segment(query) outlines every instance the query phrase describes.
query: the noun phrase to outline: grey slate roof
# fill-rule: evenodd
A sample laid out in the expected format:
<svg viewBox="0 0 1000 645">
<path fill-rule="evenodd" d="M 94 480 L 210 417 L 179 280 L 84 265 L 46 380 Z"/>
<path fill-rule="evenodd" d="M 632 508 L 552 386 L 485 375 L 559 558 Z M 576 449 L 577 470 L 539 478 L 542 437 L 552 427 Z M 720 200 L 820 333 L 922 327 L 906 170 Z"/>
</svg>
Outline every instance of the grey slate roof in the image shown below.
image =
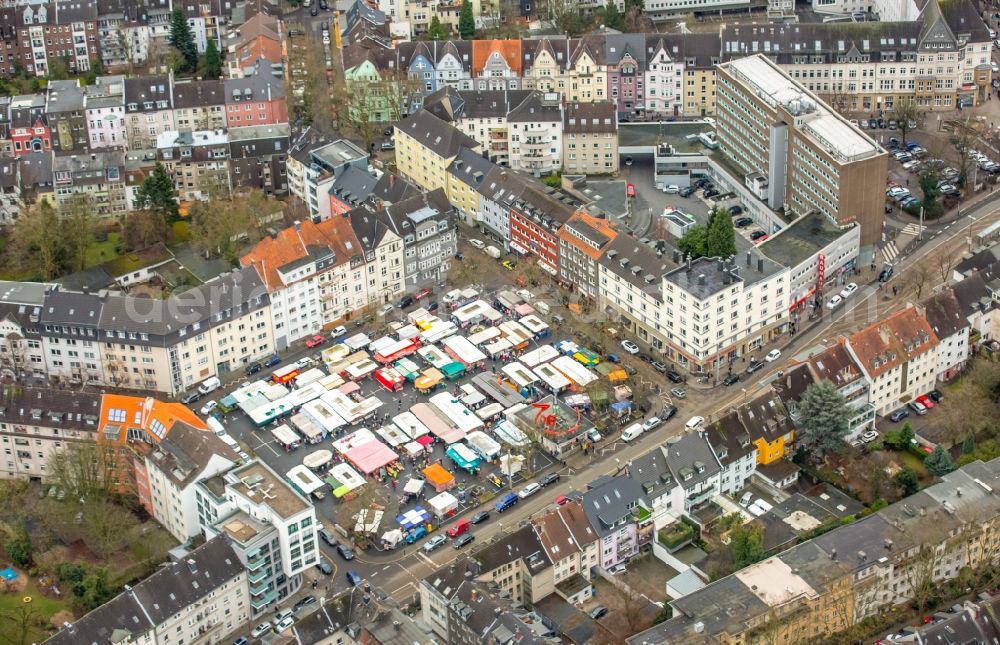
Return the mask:
<svg viewBox="0 0 1000 645">
<path fill-rule="evenodd" d="M 968 327 L 968 321 L 952 289 L 948 288 L 936 293 L 922 303 L 925 317 L 939 339 L 945 339 Z"/>
<path fill-rule="evenodd" d="M 225 104 L 224 84 L 221 80 L 208 79 L 208 80 L 175 82 L 174 89 L 174 109 L 189 109 L 197 107 L 220 106 Z"/>
<path fill-rule="evenodd" d="M 532 92 L 525 100 L 510 110 L 507 116 L 508 123 L 523 122 L 531 123 L 542 122 L 562 122 L 563 116 L 560 99 L 550 100 L 542 92 Z"/>
<path fill-rule="evenodd" d="M 490 171 L 498 166 L 491 161 L 468 149 L 463 147 L 448 168 L 448 173 L 457 178 L 473 189 L 478 189 Z"/>
<path fill-rule="evenodd" d="M 45 299 L 40 318 L 41 324 L 56 324 L 95 327 L 99 322 L 104 303 L 102 298 L 96 295 L 58 291 L 53 291 Z"/>
<path fill-rule="evenodd" d="M 159 110 L 172 108 L 172 90 L 169 77 L 162 75 L 125 79 L 125 100 L 127 112 L 154 112 Z M 167 108 L 160 108 L 155 105 L 160 101 L 168 101 Z M 129 103 L 136 104 L 136 110 L 128 110 Z M 150 108 L 145 108 L 144 103 L 153 103 Z"/>
<path fill-rule="evenodd" d="M 600 537 L 604 537 L 619 529 L 621 521 L 631 515 L 633 509 L 643 497 L 642 489 L 637 481 L 629 477 L 606 478 L 594 487 L 583 494 L 583 506 L 592 526 Z"/>
<path fill-rule="evenodd" d="M 405 133 L 440 158 L 454 158 L 463 146 L 472 149 L 479 148 L 479 143 L 435 116 L 424 110 L 420 110 L 412 116 L 396 124 L 396 131 Z"/>
<path fill-rule="evenodd" d="M 675 443 L 669 443 L 664 446 L 667 465 L 677 482 L 684 488 L 691 488 L 717 474 L 721 471 L 719 463 L 706 437 L 700 433 L 691 433 L 680 437 Z"/>
<path fill-rule="evenodd" d="M 192 605 L 214 593 L 220 586 L 243 573 L 245 569 L 225 537 L 217 536 L 188 554 L 182 562 L 171 562 L 162 566 L 150 576 L 61 631 L 46 642 L 50 645 L 103 645 L 112 641 L 111 634 L 117 630 L 122 629 L 134 635 L 139 635 L 153 628 L 183 609 Z"/>
<path fill-rule="evenodd" d="M 64 80 L 53 80 L 48 83 L 46 90 L 47 94 L 47 112 L 51 114 L 64 112 L 77 111 L 82 112 L 84 108 L 85 95 L 85 89 L 81 87 L 78 81 Z"/>
<path fill-rule="evenodd" d="M 354 166 L 347 166 L 336 178 L 330 188 L 329 193 L 338 199 L 353 206 L 360 204 L 370 196 L 378 180 L 377 178 L 365 170 Z"/>
</svg>

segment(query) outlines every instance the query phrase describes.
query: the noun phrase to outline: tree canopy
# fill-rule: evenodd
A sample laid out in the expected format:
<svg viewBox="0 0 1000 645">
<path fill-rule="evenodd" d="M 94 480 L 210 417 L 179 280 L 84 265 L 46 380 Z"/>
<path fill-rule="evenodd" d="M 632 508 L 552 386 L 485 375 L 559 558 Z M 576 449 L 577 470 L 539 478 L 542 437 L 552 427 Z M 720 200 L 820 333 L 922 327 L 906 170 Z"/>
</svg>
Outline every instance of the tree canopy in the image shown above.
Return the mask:
<svg viewBox="0 0 1000 645">
<path fill-rule="evenodd" d="M 956 467 L 949 453 L 943 449 L 941 445 L 937 445 L 932 452 L 924 461 L 924 465 L 931 474 L 938 476 L 942 476 L 955 470 Z"/>
<path fill-rule="evenodd" d="M 167 173 L 165 168 L 158 160 L 153 171 L 143 182 L 136 191 L 135 204 L 137 208 L 157 212 L 168 218 L 175 218 L 179 216 L 179 206 L 175 194 L 175 187 L 173 181 Z"/>
<path fill-rule="evenodd" d="M 462 0 L 459 18 L 459 34 L 463 40 L 470 40 L 474 38 L 476 31 L 475 22 L 471 0 Z"/>
<path fill-rule="evenodd" d="M 835 452 L 843 448 L 845 436 L 848 430 L 848 422 L 850 411 L 843 397 L 832 383 L 826 380 L 822 380 L 813 383 L 805 390 L 798 405 L 799 420 L 797 424 L 796 440 L 800 448 L 819 460 L 829 451 Z"/>
<path fill-rule="evenodd" d="M 428 40 L 432 40 L 436 41 L 441 40 L 445 40 L 447 36 L 443 27 L 437 15 L 434 15 L 431 20 L 428 30 L 427 35 Z"/>
<path fill-rule="evenodd" d="M 734 568 L 738 570 L 763 559 L 764 550 L 763 543 L 763 530 L 761 526 L 754 524 L 740 524 L 733 528 L 730 534 L 730 548 L 732 553 Z"/>
<path fill-rule="evenodd" d="M 727 258 L 736 255 L 735 234 L 732 223 L 732 217 L 727 210 L 719 208 L 712 211 L 707 225 L 697 225 L 691 226 L 678 242 L 677 246 L 681 252 L 695 259 L 702 257 L 712 257 Z"/>
<path fill-rule="evenodd" d="M 168 41 L 170 45 L 177 50 L 180 55 L 178 66 L 174 71 L 183 72 L 192 72 L 197 69 L 198 57 L 197 46 L 191 29 L 181 8 L 175 8 L 171 15 L 171 21 Z"/>
<path fill-rule="evenodd" d="M 214 38 L 209 38 L 206 46 L 205 59 L 205 66 L 204 75 L 208 78 L 219 78 L 222 73 L 222 60 Z"/>
</svg>

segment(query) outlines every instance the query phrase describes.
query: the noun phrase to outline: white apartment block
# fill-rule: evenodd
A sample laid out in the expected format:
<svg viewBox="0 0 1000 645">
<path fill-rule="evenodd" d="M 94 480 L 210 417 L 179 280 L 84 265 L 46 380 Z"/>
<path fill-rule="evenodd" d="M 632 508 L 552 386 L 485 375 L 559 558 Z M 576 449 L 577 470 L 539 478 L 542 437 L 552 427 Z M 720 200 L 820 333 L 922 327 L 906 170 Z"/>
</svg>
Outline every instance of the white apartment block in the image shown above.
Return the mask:
<svg viewBox="0 0 1000 645">
<path fill-rule="evenodd" d="M 545 175 L 562 169 L 563 140 L 563 110 L 561 106 L 561 95 L 556 93 L 537 93 L 532 95 L 507 115 L 508 127 L 509 166 L 513 169 L 536 175 Z"/>
<path fill-rule="evenodd" d="M 870 383 L 869 399 L 877 414 L 886 415 L 907 402 L 933 389 L 936 383 L 939 341 L 928 322 L 915 307 L 911 306 L 895 313 L 850 336 L 847 341 L 848 350 Z"/>
<path fill-rule="evenodd" d="M 940 381 L 949 381 L 963 371 L 970 356 L 970 342 L 971 324 L 951 288 L 939 291 L 921 303 L 920 309 L 940 342 L 938 346 L 937 355 L 936 378 Z"/>
<path fill-rule="evenodd" d="M 109 642 L 109 634 L 115 634 L 114 642 L 147 645 L 208 645 L 221 642 L 231 633 L 251 619 L 246 571 L 226 539 L 219 536 L 190 552 L 183 559 L 164 564 L 151 576 L 131 587 L 127 586 L 121 594 L 72 623 L 65 623 L 61 631 L 45 642 L 51 645 L 78 645 L 82 643 Z"/>
<path fill-rule="evenodd" d="M 684 79 L 684 59 L 677 51 L 676 45 L 671 49 L 661 41 L 657 45 L 652 57 L 647 60 L 647 68 L 644 74 L 646 91 L 645 108 L 647 113 L 671 116 L 678 116 L 683 110 L 683 104 L 684 98 L 682 84 Z"/>
</svg>

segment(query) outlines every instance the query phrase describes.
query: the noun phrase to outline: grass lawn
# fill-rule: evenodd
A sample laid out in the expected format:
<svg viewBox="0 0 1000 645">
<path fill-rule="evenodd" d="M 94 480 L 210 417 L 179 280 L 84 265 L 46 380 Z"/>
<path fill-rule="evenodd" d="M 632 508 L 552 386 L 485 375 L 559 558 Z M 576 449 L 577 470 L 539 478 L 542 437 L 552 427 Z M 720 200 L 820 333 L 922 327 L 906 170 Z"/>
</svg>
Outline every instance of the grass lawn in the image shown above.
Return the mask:
<svg viewBox="0 0 1000 645">
<path fill-rule="evenodd" d="M 190 227 L 188 221 L 182 220 L 171 223 L 171 244 L 180 244 L 190 242 L 191 236 Z"/>
<path fill-rule="evenodd" d="M 115 259 L 117 255 L 115 250 L 120 240 L 120 235 L 116 232 L 109 232 L 106 241 L 101 242 L 93 241 L 87 249 L 85 263 L 87 268 Z"/>
<path fill-rule="evenodd" d="M 41 594 L 34 580 L 29 580 L 24 590 L 13 593 L 0 593 L 0 627 L 9 628 L 4 617 L 7 613 L 25 605 L 22 598 L 29 596 L 33 599 L 28 605 L 39 615 L 39 621 L 47 625 L 52 617 L 62 610 L 71 611 L 69 600 L 49 598 Z M 28 642 L 41 642 L 47 639 L 48 633 L 45 629 L 35 627 L 29 634 Z"/>
<path fill-rule="evenodd" d="M 918 456 L 906 451 L 897 451 L 894 455 L 902 465 L 908 467 L 914 471 L 921 482 L 925 482 L 933 478 L 925 467 L 922 460 Z"/>
</svg>

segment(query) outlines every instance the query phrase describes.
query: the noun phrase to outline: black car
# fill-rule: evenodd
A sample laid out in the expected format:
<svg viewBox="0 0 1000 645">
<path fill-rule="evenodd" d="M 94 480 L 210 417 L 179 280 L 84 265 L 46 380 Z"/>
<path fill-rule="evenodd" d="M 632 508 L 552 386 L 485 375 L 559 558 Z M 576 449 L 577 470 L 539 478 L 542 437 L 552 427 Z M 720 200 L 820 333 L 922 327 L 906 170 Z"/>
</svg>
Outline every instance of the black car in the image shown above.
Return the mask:
<svg viewBox="0 0 1000 645">
<path fill-rule="evenodd" d="M 383 135 L 386 137 L 392 137 L 394 133 L 394 130 L 392 126 L 388 127 L 383 131 Z"/>
<path fill-rule="evenodd" d="M 678 411 L 678 407 L 674 405 L 666 405 L 659 416 L 664 422 L 667 421 L 676 415 Z"/>
<path fill-rule="evenodd" d="M 351 548 L 343 544 L 337 544 L 336 549 L 339 555 L 345 560 L 349 561 L 355 559 L 355 554 Z"/>
<path fill-rule="evenodd" d="M 298 601 L 293 605 L 293 612 L 297 613 L 302 609 L 309 605 L 316 603 L 317 601 L 316 597 L 311 595 L 307 595 Z"/>
<path fill-rule="evenodd" d="M 767 234 L 763 231 L 758 231 L 760 230 L 751 232 L 750 237 L 751 240 L 755 241 L 765 236 Z"/>
<path fill-rule="evenodd" d="M 750 375 L 759 370 L 763 368 L 765 364 L 761 361 L 752 361 L 746 370 L 746 374 Z"/>
<path fill-rule="evenodd" d="M 180 401 L 184 404 L 189 405 L 199 400 L 201 395 L 196 391 L 183 397 Z"/>
<path fill-rule="evenodd" d="M 545 487 L 551 484 L 558 482 L 560 478 L 560 473 L 551 473 L 542 478 L 539 482 L 540 486 Z"/>
<path fill-rule="evenodd" d="M 481 523 L 489 519 L 490 515 L 489 511 L 480 511 L 471 516 L 470 521 L 471 524 L 474 525 Z"/>
<path fill-rule="evenodd" d="M 314 4 L 311 8 L 310 11 L 310 15 L 314 17 L 318 15 L 318 11 L 319 11 L 318 5 Z"/>
<path fill-rule="evenodd" d="M 743 210 L 742 206 L 738 205 L 735 205 L 731 207 L 730 206 L 729 211 L 730 215 L 734 215 L 733 216 L 741 214 Z"/>
<path fill-rule="evenodd" d="M 592 610 L 591 609 L 590 615 L 593 620 L 597 620 L 601 618 L 606 615 L 609 611 L 607 607 L 603 606 L 599 606 Z"/>
<path fill-rule="evenodd" d="M 732 373 L 728 375 L 723 381 L 723 385 L 729 386 L 738 382 L 740 377 L 738 373 Z"/>
<path fill-rule="evenodd" d="M 277 365 L 281 362 L 281 358 L 276 354 L 270 357 L 265 361 L 264 366 L 267 367 L 271 367 Z"/>
<path fill-rule="evenodd" d="M 465 533 L 454 540 L 453 544 L 453 548 L 459 549 L 468 544 L 474 540 L 474 536 L 469 533 Z"/>
<path fill-rule="evenodd" d="M 398 306 L 399 309 L 404 309 L 410 306 L 415 302 L 412 296 L 406 295 L 399 301 Z"/>
<path fill-rule="evenodd" d="M 256 362 L 248 366 L 245 372 L 247 376 L 249 376 L 258 372 L 263 368 L 262 363 Z"/>
<path fill-rule="evenodd" d="M 738 228 L 744 228 L 752 224 L 753 220 L 748 217 L 743 217 L 734 221 L 734 226 Z"/>
<path fill-rule="evenodd" d="M 640 353 L 636 356 L 641 360 L 648 363 L 653 363 L 653 358 L 648 354 L 644 353 Z"/>
<path fill-rule="evenodd" d="M 432 301 L 432 302 L 428 304 L 427 309 L 428 312 L 432 312 L 437 311 L 439 307 L 439 303 L 436 301 Z"/>
<path fill-rule="evenodd" d="M 936 403 L 940 403 L 944 398 L 943 393 L 936 389 L 930 391 L 927 395 L 932 401 Z"/>
<path fill-rule="evenodd" d="M 703 193 L 703 197 L 707 199 L 715 196 L 719 194 L 717 190 L 710 188 L 709 189 L 705 189 Z"/>
<path fill-rule="evenodd" d="M 679 373 L 674 370 L 667 370 L 666 376 L 671 382 L 676 383 L 682 383 L 684 380 Z"/>
<path fill-rule="evenodd" d="M 692 186 L 681 188 L 678 195 L 682 197 L 690 197 L 694 193 L 696 189 Z"/>
<path fill-rule="evenodd" d="M 905 408 L 900 408 L 892 413 L 889 417 L 890 421 L 894 422 L 898 422 L 905 418 L 909 416 L 909 411 Z"/>
<path fill-rule="evenodd" d="M 651 365 L 657 372 L 661 373 L 665 373 L 669 370 L 666 365 L 658 361 L 654 361 Z"/>
<path fill-rule="evenodd" d="M 324 11 L 328 10 L 328 4 L 326 0 L 319 0 L 319 8 Z"/>
<path fill-rule="evenodd" d="M 881 283 L 885 283 L 890 279 L 893 274 L 893 265 L 889 264 L 885 264 L 883 268 L 878 277 L 878 281 Z"/>
</svg>

